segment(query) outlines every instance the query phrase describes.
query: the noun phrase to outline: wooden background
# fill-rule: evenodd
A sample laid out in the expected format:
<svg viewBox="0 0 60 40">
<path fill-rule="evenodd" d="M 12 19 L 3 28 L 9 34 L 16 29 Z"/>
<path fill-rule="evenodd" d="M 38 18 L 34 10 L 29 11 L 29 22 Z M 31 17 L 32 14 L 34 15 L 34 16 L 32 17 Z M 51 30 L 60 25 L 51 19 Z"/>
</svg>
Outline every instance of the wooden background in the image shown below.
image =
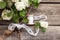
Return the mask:
<svg viewBox="0 0 60 40">
<path fill-rule="evenodd" d="M 34 15 L 40 15 L 40 14 L 44 14 L 48 16 L 48 20 L 47 21 L 49 22 L 49 27 L 47 29 L 45 33 L 39 32 L 39 34 L 36 37 L 31 36 L 24 29 L 23 30 L 21 30 L 20 35 L 21 35 L 20 38 L 21 38 L 21 40 L 60 40 L 60 0 L 42 0 L 42 2 L 40 4 L 39 8 L 36 10 L 33 9 L 33 10 L 31 11 L 31 14 L 34 14 Z M 17 33 L 14 33 L 10 36 L 9 37 L 5 37 L 5 40 L 17 40 L 20 39 L 18 38 L 18 34 Z M 2 28 L 2 29 L 0 33 L 2 35 L 3 34 L 3 30 L 7 29 L 8 26 L 7 25 L 0 25 L 1 27 L 0 28 Z M 2 24 L 2 22 L 0 22 L 0 24 Z M 31 27 L 34 30 L 34 28 L 33 27 Z M 8 22 L 5 23 L 8 24 Z M 3 28 L 2 27 L 3 27 Z"/>
</svg>

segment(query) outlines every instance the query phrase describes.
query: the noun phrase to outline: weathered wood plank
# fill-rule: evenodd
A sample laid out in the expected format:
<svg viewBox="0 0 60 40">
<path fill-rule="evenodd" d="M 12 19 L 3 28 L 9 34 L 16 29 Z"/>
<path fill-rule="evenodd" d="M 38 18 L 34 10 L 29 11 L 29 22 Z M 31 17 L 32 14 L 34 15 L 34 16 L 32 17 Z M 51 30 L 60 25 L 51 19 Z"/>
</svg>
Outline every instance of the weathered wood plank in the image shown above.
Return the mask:
<svg viewBox="0 0 60 40">
<path fill-rule="evenodd" d="M 35 37 L 31 36 L 23 29 L 22 28 L 20 35 L 21 33 L 21 40 L 60 40 L 60 26 L 49 26 L 46 30 L 46 31 L 47 32 L 43 33 L 40 31 L 38 35 Z M 5 40 L 18 40 L 17 35 L 18 34 L 14 33 L 12 35 L 5 37 Z M 34 28 L 32 27 L 30 28 L 34 30 Z M 6 26 L 0 26 L 3 27 L 8 27 Z M 2 28 L 2 30 L 3 30 L 3 29 Z M 4 28 L 4 30 L 5 30 L 5 29 Z M 1 33 L 1 32 L 0 31 L 0 33 Z"/>
<path fill-rule="evenodd" d="M 42 15 L 47 15 L 48 19 L 47 21 L 49 22 L 49 25 L 60 25 L 60 4 L 41 4 L 36 11 L 34 8 L 31 12 L 31 14 L 37 15 L 44 14 Z"/>
<path fill-rule="evenodd" d="M 46 31 L 45 33 L 39 32 L 39 34 L 35 37 L 31 36 L 24 30 L 22 30 L 21 35 L 21 40 L 60 40 L 60 26 L 49 26 Z"/>
<path fill-rule="evenodd" d="M 42 2 L 60 2 L 60 0 L 42 0 Z"/>
<path fill-rule="evenodd" d="M 9 24 L 14 22 L 10 21 L 6 21 L 2 20 L 4 21 L 0 21 L 0 25 L 9 25 Z"/>
<path fill-rule="evenodd" d="M 18 40 L 18 33 L 17 32 L 13 32 L 11 35 L 7 36 L 7 35 L 4 35 L 4 31 L 8 29 L 8 25 L 0 25 L 0 38 L 2 36 L 2 37 L 4 40 Z M 4 35 L 4 36 L 3 36 Z"/>
<path fill-rule="evenodd" d="M 18 33 L 14 32 L 12 35 L 8 36 L 5 35 L 4 40 L 18 40 Z"/>
<path fill-rule="evenodd" d="M 60 4 L 40 4 L 39 8 L 37 10 L 33 9 L 32 8 L 31 14 L 37 15 L 44 14 L 48 16 L 48 20 L 47 20 L 49 23 L 49 25 L 60 25 Z M 0 21 L 0 24 L 8 24 L 12 22 L 6 21 L 7 22 Z"/>
</svg>

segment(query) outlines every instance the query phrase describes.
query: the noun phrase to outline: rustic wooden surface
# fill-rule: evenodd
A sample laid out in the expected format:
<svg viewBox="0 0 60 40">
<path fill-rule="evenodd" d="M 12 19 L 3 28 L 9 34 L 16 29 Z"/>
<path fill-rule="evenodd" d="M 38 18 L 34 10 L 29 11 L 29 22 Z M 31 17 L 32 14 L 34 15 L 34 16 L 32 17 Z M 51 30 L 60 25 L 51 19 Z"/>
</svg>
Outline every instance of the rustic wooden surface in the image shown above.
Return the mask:
<svg viewBox="0 0 60 40">
<path fill-rule="evenodd" d="M 46 31 L 45 33 L 39 32 L 39 34 L 35 37 L 31 36 L 27 33 L 25 31 L 21 32 L 21 40 L 60 40 L 60 26 L 49 26 Z"/>
<path fill-rule="evenodd" d="M 42 2 L 60 2 L 60 0 L 42 0 Z"/>
<path fill-rule="evenodd" d="M 39 8 L 36 10 L 34 10 L 30 11 L 33 12 L 31 14 L 37 15 L 44 14 L 42 15 L 47 15 L 48 19 L 47 21 L 49 22 L 49 25 L 60 25 L 60 4 L 40 4 Z M 53 22 L 53 23 L 52 24 L 52 22 Z"/>
<path fill-rule="evenodd" d="M 36 10 L 34 8 L 31 12 L 31 14 L 38 15 L 43 14 L 47 15 L 48 19 L 47 21 L 49 22 L 49 25 L 60 25 L 60 4 L 40 4 L 39 8 Z M 4 22 L 0 21 L 0 24 L 8 24 L 9 22 L 8 21 Z M 10 21 L 10 23 L 11 23 L 11 22 Z M 52 22 L 53 22 L 53 23 L 52 24 Z"/>
<path fill-rule="evenodd" d="M 45 33 L 39 32 L 39 33 L 36 37 L 30 36 L 23 28 L 20 33 L 21 37 L 20 35 L 21 39 L 22 40 L 60 40 L 60 0 L 42 0 L 42 3 L 40 5 L 37 10 L 33 9 L 31 10 L 31 14 L 37 15 L 44 14 L 48 16 L 48 20 L 47 20 L 49 23 L 49 27 L 47 28 Z M 4 40 L 19 40 L 18 35 L 18 33 L 14 32 L 12 35 L 8 36 L 5 35 Z M 0 25 L 0 34 L 1 36 L 4 35 L 4 30 L 6 30 L 8 26 L 4 25 Z M 7 24 L 12 22 L 3 22 L 3 24 Z M 2 21 L 0 21 L 0 24 L 2 24 Z M 31 28 L 34 30 L 34 28 L 32 26 Z M 46 3 L 46 4 L 45 5 L 45 3 Z"/>
<path fill-rule="evenodd" d="M 30 35 L 24 29 L 22 29 L 20 34 L 21 36 L 20 37 L 21 37 L 21 40 L 60 40 L 60 26 L 50 26 L 47 28 L 45 33 L 39 32 L 39 34 L 36 37 L 34 37 Z M 7 36 L 5 35 L 4 40 L 18 40 L 18 34 L 15 32 L 9 36 Z M 0 26 L 0 28 L 2 28 L 2 29 L 0 30 L 0 35 L 3 35 L 4 33 L 2 33 L 2 32 L 5 32 L 3 30 L 6 30 L 8 26 L 5 25 L 5 26 Z M 34 28 L 33 27 L 31 27 L 34 30 Z M 4 28 L 6 28 L 4 29 Z M 3 27 L 3 28 L 2 27 Z M 2 32 L 1 31 L 2 31 Z"/>
</svg>

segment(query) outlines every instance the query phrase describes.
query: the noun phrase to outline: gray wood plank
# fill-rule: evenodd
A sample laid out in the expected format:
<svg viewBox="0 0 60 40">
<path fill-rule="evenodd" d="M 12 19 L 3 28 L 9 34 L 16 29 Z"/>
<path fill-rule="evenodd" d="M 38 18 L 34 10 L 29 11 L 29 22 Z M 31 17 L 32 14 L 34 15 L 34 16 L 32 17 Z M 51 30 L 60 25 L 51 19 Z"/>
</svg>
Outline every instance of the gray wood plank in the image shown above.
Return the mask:
<svg viewBox="0 0 60 40">
<path fill-rule="evenodd" d="M 42 2 L 60 2 L 60 0 L 42 0 Z"/>
<path fill-rule="evenodd" d="M 40 5 L 37 10 L 33 9 L 32 9 L 30 14 L 38 15 L 43 14 L 47 15 L 48 16 L 48 20 L 47 20 L 49 23 L 49 25 L 60 25 L 60 4 L 40 4 Z M 8 20 L 7 22 L 3 23 L 5 22 L 1 22 L 1 24 L 9 24 Z M 11 23 L 11 22 L 10 21 L 10 23 Z"/>
<path fill-rule="evenodd" d="M 34 37 L 30 35 L 23 29 L 22 29 L 20 34 L 21 34 L 20 38 L 21 36 L 21 40 L 60 40 L 60 26 L 49 26 L 46 30 L 45 34 L 44 32 L 43 34 L 40 30 L 39 34 L 35 37 Z M 17 35 L 18 34 L 14 33 L 12 35 L 5 37 L 5 40 L 18 40 Z M 31 30 L 34 30 L 33 26 L 29 28 L 33 29 Z M 1 27 L 3 27 L 2 25 Z M 5 27 L 7 27 L 6 25 Z M 6 30 L 6 29 L 5 28 L 5 30 Z"/>
<path fill-rule="evenodd" d="M 2 36 L 2 37 L 4 40 L 18 40 L 18 33 L 17 32 L 13 32 L 11 35 L 8 36 L 8 35 L 4 35 L 5 30 L 7 30 L 8 29 L 8 25 L 0 25 L 0 38 Z M 4 35 L 4 36 L 3 36 Z"/>
<path fill-rule="evenodd" d="M 39 15 L 44 14 L 42 15 L 47 15 L 48 19 L 47 21 L 49 22 L 49 25 L 60 25 L 60 4 L 40 4 L 40 5 L 37 10 L 33 9 L 32 10 L 30 14 Z"/>
<path fill-rule="evenodd" d="M 4 40 L 18 40 L 18 34 L 14 32 L 12 35 L 8 36 L 5 35 Z"/>
<path fill-rule="evenodd" d="M 25 29 L 22 30 L 21 35 L 21 40 L 60 40 L 60 26 L 49 26 L 46 31 L 45 33 L 39 32 L 39 34 L 35 37 L 31 36 L 25 31 L 23 30 Z"/>
</svg>

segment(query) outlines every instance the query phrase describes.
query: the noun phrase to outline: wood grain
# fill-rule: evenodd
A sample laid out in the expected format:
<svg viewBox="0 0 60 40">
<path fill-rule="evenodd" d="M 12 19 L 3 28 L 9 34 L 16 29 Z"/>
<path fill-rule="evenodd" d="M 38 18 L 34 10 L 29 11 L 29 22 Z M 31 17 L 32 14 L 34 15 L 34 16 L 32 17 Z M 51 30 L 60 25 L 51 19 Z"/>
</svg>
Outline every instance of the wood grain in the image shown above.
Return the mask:
<svg viewBox="0 0 60 40">
<path fill-rule="evenodd" d="M 42 2 L 60 2 L 60 0 L 42 0 Z"/>
<path fill-rule="evenodd" d="M 25 29 L 22 29 L 20 34 L 22 35 L 20 37 L 21 37 L 21 40 L 60 40 L 60 26 L 50 26 L 47 28 L 45 33 L 42 33 L 40 30 L 39 34 L 35 37 L 28 34 L 27 31 Z M 5 37 L 5 40 L 18 40 L 17 34 L 14 32 L 12 35 Z M 32 30 L 34 30 L 35 32 L 33 25 L 32 27 L 30 27 Z M 1 27 L 7 27 L 7 26 L 1 26 Z M 6 30 L 6 29 L 3 29 Z M 3 32 L 3 31 L 2 31 Z M 1 33 L 1 32 L 0 33 Z M 1 34 L 0 34 L 1 35 Z"/>
<path fill-rule="evenodd" d="M 39 15 L 43 15 L 41 14 L 46 15 L 47 15 L 48 19 L 47 21 L 49 22 L 49 25 L 60 25 L 60 4 L 40 4 L 40 5 L 37 10 L 33 9 L 30 14 Z"/>
<path fill-rule="evenodd" d="M 46 31 L 45 33 L 39 32 L 39 34 L 35 37 L 31 36 L 23 29 L 21 33 L 21 40 L 60 40 L 60 26 L 49 26 Z"/>
<path fill-rule="evenodd" d="M 39 4 L 41 5 L 37 8 L 39 9 L 32 9 L 30 14 L 39 15 L 43 14 L 46 15 L 47 15 L 48 19 L 47 21 L 49 22 L 49 25 L 60 25 L 60 4 Z M 11 22 L 7 21 L 0 21 L 0 24 L 6 24 L 4 25 L 9 24 L 13 22 L 9 21 Z"/>
</svg>

